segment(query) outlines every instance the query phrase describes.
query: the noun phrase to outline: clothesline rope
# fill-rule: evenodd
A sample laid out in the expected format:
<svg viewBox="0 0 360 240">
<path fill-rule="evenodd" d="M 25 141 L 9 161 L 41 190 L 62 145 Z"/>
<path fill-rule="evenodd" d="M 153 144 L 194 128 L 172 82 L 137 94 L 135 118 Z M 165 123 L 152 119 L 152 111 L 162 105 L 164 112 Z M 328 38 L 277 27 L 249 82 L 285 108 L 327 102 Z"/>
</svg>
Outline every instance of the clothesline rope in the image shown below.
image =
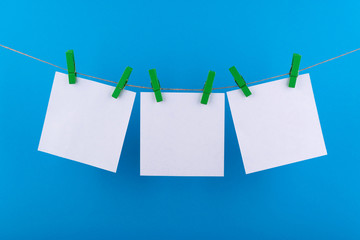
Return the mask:
<svg viewBox="0 0 360 240">
<path fill-rule="evenodd" d="M 0 46 L 11 51 L 15 52 L 33 59 L 47 64 L 62 70 L 67 71 L 67 69 L 56 65 L 46 61 L 40 59 L 30 55 L 0 44 Z M 347 55 L 358 51 L 360 50 L 360 48 L 356 49 L 340 55 L 323 61 L 310 66 L 299 70 L 299 72 L 315 67 L 322 64 L 336 59 Z M 289 73 L 279 75 L 259 80 L 247 83 L 247 85 L 251 85 L 257 83 L 289 75 Z M 192 89 L 172 88 L 161 88 L 161 90 L 178 91 L 198 91 L 202 92 L 204 90 L 202 89 Z M 76 71 L 77 74 L 102 81 L 113 83 L 117 84 L 117 82 L 97 77 L 77 72 Z M 126 86 L 137 88 L 148 89 L 153 89 L 150 87 L 140 86 L 128 84 Z M 220 87 L 216 88 L 212 88 L 212 90 L 218 90 L 232 88 L 236 88 L 239 86 L 234 86 Z"/>
</svg>

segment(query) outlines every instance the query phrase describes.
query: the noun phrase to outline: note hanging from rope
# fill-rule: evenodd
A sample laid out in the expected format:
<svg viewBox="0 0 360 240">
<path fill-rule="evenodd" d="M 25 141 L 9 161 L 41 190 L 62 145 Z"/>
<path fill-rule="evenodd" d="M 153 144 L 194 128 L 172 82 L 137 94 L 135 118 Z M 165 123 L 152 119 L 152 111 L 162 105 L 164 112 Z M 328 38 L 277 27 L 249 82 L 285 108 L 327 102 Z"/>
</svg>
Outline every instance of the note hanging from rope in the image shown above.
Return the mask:
<svg viewBox="0 0 360 240">
<path fill-rule="evenodd" d="M 305 74 L 298 76 L 296 87 L 292 89 L 288 87 L 289 78 L 279 80 L 250 87 L 253 95 L 247 98 L 242 94 L 241 90 L 236 90 L 227 92 L 228 99 L 243 160 L 246 173 L 251 173 L 292 163 L 325 155 L 327 154 L 316 106 L 309 74 Z"/>
<path fill-rule="evenodd" d="M 224 176 L 224 115 L 225 95 L 222 93 L 212 93 L 208 104 L 204 105 L 200 103 L 202 93 L 163 93 L 163 102 L 156 102 L 154 93 L 141 92 L 140 133 L 140 175 L 157 176 Z"/>
<path fill-rule="evenodd" d="M 69 84 L 67 74 L 56 72 L 38 150 L 44 152 L 110 171 L 116 172 L 118 163 L 130 117 L 136 93 L 129 91 L 123 90 L 118 99 L 112 97 L 114 87 L 91 81 L 77 77 L 77 84 Z"/>
</svg>

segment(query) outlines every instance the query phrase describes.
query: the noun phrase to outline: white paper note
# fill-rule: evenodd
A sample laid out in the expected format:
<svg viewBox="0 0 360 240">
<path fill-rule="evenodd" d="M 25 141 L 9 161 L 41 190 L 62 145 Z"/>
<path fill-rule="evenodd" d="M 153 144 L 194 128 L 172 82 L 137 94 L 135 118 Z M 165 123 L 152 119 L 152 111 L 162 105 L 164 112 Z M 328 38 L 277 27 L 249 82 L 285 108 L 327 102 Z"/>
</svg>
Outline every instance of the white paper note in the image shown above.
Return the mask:
<svg viewBox="0 0 360 240">
<path fill-rule="evenodd" d="M 319 120 L 309 74 L 299 75 L 295 88 L 288 88 L 288 78 L 249 87 L 253 94 L 246 98 L 240 89 L 228 92 L 227 94 L 241 152 L 245 168 L 246 173 L 251 173 L 312 158 L 322 156 L 327 154 Z"/>
<path fill-rule="evenodd" d="M 129 91 L 123 90 L 117 100 L 112 97 L 114 87 L 77 77 L 77 84 L 69 84 L 67 75 L 62 73 L 56 72 L 38 150 L 51 154 L 110 171 L 116 172 L 118 163 L 124 140 L 136 93 Z"/>
<path fill-rule="evenodd" d="M 140 150 L 140 175 L 169 176 L 224 176 L 224 113 L 225 95 L 222 93 L 212 93 L 207 105 L 200 104 L 202 93 L 162 93 L 164 100 L 158 103 L 155 99 L 154 93 L 149 93 L 141 92 L 141 126 L 140 131 L 141 135 Z"/>
</svg>

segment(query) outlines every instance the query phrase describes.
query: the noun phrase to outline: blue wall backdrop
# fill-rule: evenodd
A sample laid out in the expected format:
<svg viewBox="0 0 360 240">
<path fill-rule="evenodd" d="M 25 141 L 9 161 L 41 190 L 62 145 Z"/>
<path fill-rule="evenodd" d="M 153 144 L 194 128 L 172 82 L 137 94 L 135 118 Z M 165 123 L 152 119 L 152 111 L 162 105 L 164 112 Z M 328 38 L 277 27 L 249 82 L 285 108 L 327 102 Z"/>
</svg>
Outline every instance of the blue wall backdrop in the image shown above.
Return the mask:
<svg viewBox="0 0 360 240">
<path fill-rule="evenodd" d="M 327 156 L 248 175 L 245 174 L 228 103 L 226 103 L 225 152 L 225 178 L 209 178 L 139 177 L 139 95 L 137 95 L 119 164 L 116 174 L 37 151 L 53 79 L 55 68 L 0 48 L 0 239 L 227 239 L 360 239 L 360 208 L 359 97 L 359 76 L 360 52 L 309 70 L 311 76 L 320 119 L 328 152 Z M 248 82 L 284 73 L 289 70 L 293 52 L 302 54 L 302 68 L 360 47 L 360 2 L 356 0 L 330 1 L 234 1 L 137 1 L 19 1 L 1 0 L 0 5 L 0 43 L 28 53 L 66 68 L 65 51 L 74 48 L 77 71 L 117 81 L 127 65 L 134 68 L 129 84 L 151 86 L 147 69 L 156 68 L 163 87 L 202 88 L 210 69 L 216 71 L 214 87 L 235 85 L 228 68 L 235 64 Z"/>
</svg>

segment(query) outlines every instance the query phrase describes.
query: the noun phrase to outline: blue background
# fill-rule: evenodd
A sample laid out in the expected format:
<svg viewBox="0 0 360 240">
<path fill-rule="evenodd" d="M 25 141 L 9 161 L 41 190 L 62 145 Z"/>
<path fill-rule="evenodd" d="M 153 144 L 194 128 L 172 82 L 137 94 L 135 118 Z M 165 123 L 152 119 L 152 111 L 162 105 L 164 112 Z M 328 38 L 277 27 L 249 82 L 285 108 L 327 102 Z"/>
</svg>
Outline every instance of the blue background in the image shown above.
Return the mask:
<svg viewBox="0 0 360 240">
<path fill-rule="evenodd" d="M 139 177 L 139 95 L 137 95 L 118 169 L 116 174 L 37 151 L 54 74 L 57 69 L 1 48 L 0 55 L 0 239 L 251 239 L 360 239 L 360 214 L 359 109 L 359 73 L 360 53 L 356 53 L 309 70 L 311 76 L 320 119 L 328 152 L 327 156 L 248 175 L 245 174 L 228 104 L 226 102 L 225 145 L 225 178 Z M 66 50 L 74 49 L 77 68 L 79 72 L 117 81 L 127 65 L 134 67 L 129 84 L 151 86 L 147 69 L 156 68 L 163 87 L 202 88 L 210 69 L 216 71 L 214 87 L 236 85 L 227 68 L 235 64 L 248 82 L 288 72 L 293 51 L 303 55 L 301 67 L 305 67 L 359 47 L 360 2 L 356 0 L 330 1 L 192 1 L 17 1 L 1 0 L 0 5 L 0 43 L 64 67 Z"/>
</svg>

